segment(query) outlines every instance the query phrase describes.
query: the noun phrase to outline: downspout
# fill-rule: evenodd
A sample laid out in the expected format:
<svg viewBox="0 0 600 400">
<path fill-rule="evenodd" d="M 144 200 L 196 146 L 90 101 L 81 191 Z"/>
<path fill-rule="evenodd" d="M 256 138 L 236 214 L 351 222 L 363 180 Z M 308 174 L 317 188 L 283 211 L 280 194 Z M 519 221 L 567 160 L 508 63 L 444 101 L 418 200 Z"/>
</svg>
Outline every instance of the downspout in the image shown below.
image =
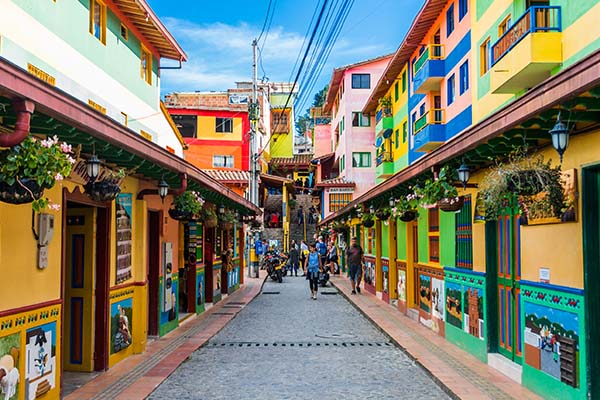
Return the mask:
<svg viewBox="0 0 600 400">
<path fill-rule="evenodd" d="M 34 103 L 32 101 L 23 99 L 16 99 L 12 102 L 14 111 L 16 112 L 17 116 L 13 133 L 0 135 L 0 147 L 13 147 L 19 144 L 29 136 L 31 116 L 35 107 Z"/>
</svg>

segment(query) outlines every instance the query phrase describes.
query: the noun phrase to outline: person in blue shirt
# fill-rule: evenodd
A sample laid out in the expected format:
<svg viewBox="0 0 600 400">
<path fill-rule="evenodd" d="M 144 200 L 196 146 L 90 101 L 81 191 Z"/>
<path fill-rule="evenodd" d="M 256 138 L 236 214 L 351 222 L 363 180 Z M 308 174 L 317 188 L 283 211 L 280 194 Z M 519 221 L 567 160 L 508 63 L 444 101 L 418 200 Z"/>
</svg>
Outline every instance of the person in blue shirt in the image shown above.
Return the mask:
<svg viewBox="0 0 600 400">
<path fill-rule="evenodd" d="M 316 301 L 317 298 L 319 276 L 319 272 L 322 271 L 322 267 L 321 258 L 319 254 L 316 249 L 316 245 L 312 242 L 309 247 L 309 253 L 305 260 L 304 269 L 305 275 L 307 280 L 309 280 L 309 285 L 311 292 L 311 298 Z"/>
<path fill-rule="evenodd" d="M 325 243 L 322 236 L 318 236 L 318 241 L 316 244 L 316 249 L 321 259 L 321 264 L 325 266 L 327 257 L 328 249 L 326 244 Z"/>
</svg>

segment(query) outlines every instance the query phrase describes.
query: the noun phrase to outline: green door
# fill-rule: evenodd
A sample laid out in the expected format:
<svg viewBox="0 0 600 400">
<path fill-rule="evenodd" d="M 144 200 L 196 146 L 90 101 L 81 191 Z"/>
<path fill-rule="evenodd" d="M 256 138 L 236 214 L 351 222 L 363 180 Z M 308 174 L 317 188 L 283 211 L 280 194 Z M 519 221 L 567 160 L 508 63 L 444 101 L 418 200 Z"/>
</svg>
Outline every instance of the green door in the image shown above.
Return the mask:
<svg viewBox="0 0 600 400">
<path fill-rule="evenodd" d="M 522 360 L 522 329 L 520 321 L 520 287 L 521 271 L 520 248 L 520 231 L 518 203 L 516 196 L 506 199 L 499 216 L 497 227 L 498 265 L 497 273 L 498 281 L 498 344 L 499 352 L 514 362 L 521 364 Z"/>
</svg>

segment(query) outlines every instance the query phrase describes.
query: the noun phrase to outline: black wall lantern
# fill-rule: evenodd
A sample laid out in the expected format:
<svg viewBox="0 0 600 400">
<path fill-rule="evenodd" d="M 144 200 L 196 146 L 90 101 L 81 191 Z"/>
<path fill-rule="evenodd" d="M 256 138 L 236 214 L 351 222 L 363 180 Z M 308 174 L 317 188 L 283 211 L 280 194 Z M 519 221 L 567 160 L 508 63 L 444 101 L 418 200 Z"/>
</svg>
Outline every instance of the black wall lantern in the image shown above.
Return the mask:
<svg viewBox="0 0 600 400">
<path fill-rule="evenodd" d="M 392 209 L 396 204 L 396 199 L 395 201 L 394 197 L 390 197 L 389 201 L 389 205 Z"/>
<path fill-rule="evenodd" d="M 218 209 L 218 213 L 220 214 L 224 214 L 225 213 L 225 209 L 223 205 L 220 205 Z"/>
<path fill-rule="evenodd" d="M 458 173 L 459 181 L 461 182 L 463 186 L 463 190 L 466 189 L 468 181 L 470 177 L 470 170 L 468 166 L 463 162 L 459 168 L 458 169 Z"/>
<path fill-rule="evenodd" d="M 97 178 L 99 175 L 101 162 L 94 152 L 91 157 L 87 160 L 86 165 L 86 171 L 89 178 L 90 182 L 94 182 Z"/>
<path fill-rule="evenodd" d="M 374 206 L 371 204 L 369 208 L 369 210 L 370 214 L 374 214 L 375 212 Z"/>
<path fill-rule="evenodd" d="M 164 200 L 168 194 L 169 186 L 167 182 L 161 176 L 161 180 L 158 185 L 158 193 L 163 203 L 164 203 Z"/>
<path fill-rule="evenodd" d="M 552 144 L 555 149 L 558 153 L 560 158 L 560 162 L 562 163 L 563 157 L 564 152 L 565 152 L 569 142 L 569 130 L 567 125 L 563 123 L 560 119 L 560 112 L 559 112 L 555 126 L 549 131 L 552 139 Z"/>
</svg>

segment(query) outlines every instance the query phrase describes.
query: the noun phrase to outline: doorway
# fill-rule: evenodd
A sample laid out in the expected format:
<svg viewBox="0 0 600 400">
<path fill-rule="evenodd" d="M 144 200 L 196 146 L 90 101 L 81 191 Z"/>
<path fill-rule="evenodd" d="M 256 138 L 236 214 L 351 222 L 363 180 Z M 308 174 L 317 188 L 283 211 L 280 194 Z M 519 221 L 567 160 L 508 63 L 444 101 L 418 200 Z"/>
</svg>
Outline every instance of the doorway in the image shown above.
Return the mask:
<svg viewBox="0 0 600 400">
<path fill-rule="evenodd" d="M 159 334 L 159 299 L 160 295 L 159 291 L 160 267 L 160 230 L 161 216 L 159 211 L 148 211 L 148 252 L 147 256 L 148 262 L 147 274 L 148 286 L 148 335 L 157 337 Z"/>
<path fill-rule="evenodd" d="M 214 280 L 213 265 L 213 255 L 215 235 L 215 228 L 206 228 L 205 231 L 204 256 L 205 266 L 205 304 L 211 304 L 213 301 L 213 295 L 215 284 Z"/>
<path fill-rule="evenodd" d="M 67 201 L 63 212 L 65 237 L 65 250 L 63 260 L 64 298 L 63 329 L 63 349 L 62 366 L 65 371 L 94 372 L 107 370 L 108 365 L 108 342 L 109 334 L 108 317 L 110 209 L 73 201 Z"/>
<path fill-rule="evenodd" d="M 418 224 L 414 221 L 407 224 L 407 255 L 406 278 L 406 289 L 407 309 L 418 309 L 419 305 L 419 299 L 418 262 L 419 258 L 418 249 Z"/>
</svg>

